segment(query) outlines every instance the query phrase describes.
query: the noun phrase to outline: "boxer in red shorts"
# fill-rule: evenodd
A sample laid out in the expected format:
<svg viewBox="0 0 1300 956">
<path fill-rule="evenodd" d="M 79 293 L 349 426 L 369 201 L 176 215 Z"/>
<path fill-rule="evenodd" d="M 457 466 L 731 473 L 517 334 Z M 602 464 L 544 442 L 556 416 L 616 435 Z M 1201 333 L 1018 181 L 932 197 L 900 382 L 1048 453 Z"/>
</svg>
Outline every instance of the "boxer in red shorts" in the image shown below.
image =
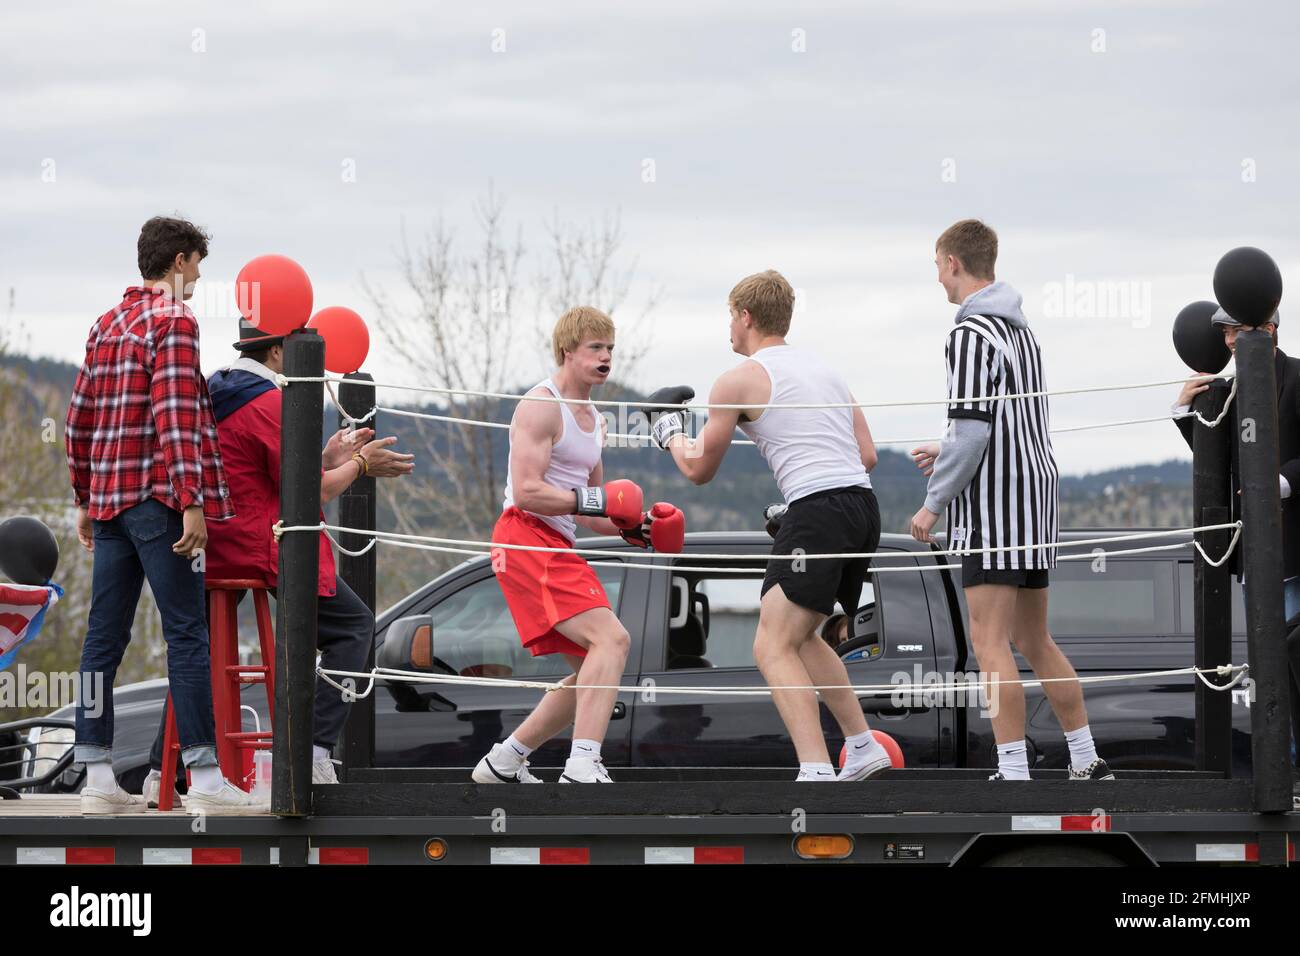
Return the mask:
<svg viewBox="0 0 1300 956">
<path fill-rule="evenodd" d="M 511 422 L 509 466 L 502 513 L 492 533 L 493 544 L 573 549 L 578 524 L 599 534 L 616 534 L 637 545 L 671 553 L 682 550 L 685 518 L 680 510 L 663 502 L 643 513 L 641 488 L 624 478 L 603 485 L 604 420 L 590 403 L 592 388 L 608 380 L 614 344 L 614 322 L 592 306 L 567 311 L 554 328 L 552 346 L 558 370 L 527 395 L 563 398 L 566 402 L 520 400 Z M 573 723 L 572 751 L 559 781 L 563 783 L 612 783 L 599 754 L 628 654 L 629 636 L 615 614 L 593 569 L 578 554 L 493 548 L 493 566 L 523 644 L 535 655 L 562 654 L 575 672 L 563 682 L 576 690 L 548 693 L 510 737 L 495 746 L 476 766 L 471 777 L 478 783 L 542 782 L 528 770 L 528 755 Z"/>
</svg>

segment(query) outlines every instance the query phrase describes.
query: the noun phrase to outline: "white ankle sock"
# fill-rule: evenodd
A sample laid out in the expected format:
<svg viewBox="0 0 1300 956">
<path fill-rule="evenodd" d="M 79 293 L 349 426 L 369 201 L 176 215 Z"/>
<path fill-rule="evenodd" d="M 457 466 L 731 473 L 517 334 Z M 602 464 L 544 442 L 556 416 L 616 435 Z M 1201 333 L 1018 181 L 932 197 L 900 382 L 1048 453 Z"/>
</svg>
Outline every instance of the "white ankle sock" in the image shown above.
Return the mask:
<svg viewBox="0 0 1300 956">
<path fill-rule="evenodd" d="M 1025 780 L 1030 779 L 1027 758 L 1027 747 L 1024 739 L 1016 741 L 997 745 L 998 757 L 998 769 L 1006 779 Z"/>
<path fill-rule="evenodd" d="M 511 756 L 521 761 L 525 759 L 532 753 L 534 748 L 528 747 L 520 742 L 513 734 L 505 740 L 502 745 L 507 753 L 507 756 Z"/>
<path fill-rule="evenodd" d="M 214 794 L 221 790 L 225 781 L 219 767 L 210 766 L 189 768 L 192 789 L 207 794 Z"/>
<path fill-rule="evenodd" d="M 86 787 L 105 792 L 112 793 L 116 791 L 117 783 L 113 770 L 112 760 L 90 762 L 86 764 Z"/>
<path fill-rule="evenodd" d="M 318 745 L 313 745 L 313 761 L 326 760 L 330 758 L 330 753 L 329 749 Z"/>
<path fill-rule="evenodd" d="M 571 748 L 570 759 L 599 759 L 601 755 L 601 743 L 595 740 L 583 739 L 573 739 Z"/>
<path fill-rule="evenodd" d="M 1085 724 L 1082 728 L 1064 734 L 1072 757 L 1070 763 L 1074 769 L 1083 770 L 1098 758 L 1089 725 Z"/>
</svg>

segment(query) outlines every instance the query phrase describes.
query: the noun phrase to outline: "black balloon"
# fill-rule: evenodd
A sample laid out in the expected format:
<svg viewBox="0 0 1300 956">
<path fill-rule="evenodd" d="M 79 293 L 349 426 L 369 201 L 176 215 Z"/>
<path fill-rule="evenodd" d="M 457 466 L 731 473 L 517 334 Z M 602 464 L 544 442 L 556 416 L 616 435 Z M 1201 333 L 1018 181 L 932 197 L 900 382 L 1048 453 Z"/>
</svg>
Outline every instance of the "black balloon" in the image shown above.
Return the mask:
<svg viewBox="0 0 1300 956">
<path fill-rule="evenodd" d="M 0 573 L 15 584 L 32 585 L 46 585 L 57 570 L 59 551 L 57 542 L 51 530 L 37 519 L 27 516 L 17 516 L 0 523 Z"/>
<path fill-rule="evenodd" d="M 1282 277 L 1277 264 L 1266 252 L 1254 247 L 1238 247 L 1225 254 L 1215 267 L 1213 285 L 1216 297 L 1228 315 L 1244 325 L 1255 327 L 1270 320 L 1278 308 L 1282 295 Z"/>
<path fill-rule="evenodd" d="M 1174 346 L 1180 358 L 1192 371 L 1216 374 L 1227 365 L 1231 355 L 1219 328 L 1211 324 L 1211 316 L 1219 309 L 1216 303 L 1202 300 L 1189 304 L 1179 312 L 1173 323 L 1173 338 Z"/>
</svg>

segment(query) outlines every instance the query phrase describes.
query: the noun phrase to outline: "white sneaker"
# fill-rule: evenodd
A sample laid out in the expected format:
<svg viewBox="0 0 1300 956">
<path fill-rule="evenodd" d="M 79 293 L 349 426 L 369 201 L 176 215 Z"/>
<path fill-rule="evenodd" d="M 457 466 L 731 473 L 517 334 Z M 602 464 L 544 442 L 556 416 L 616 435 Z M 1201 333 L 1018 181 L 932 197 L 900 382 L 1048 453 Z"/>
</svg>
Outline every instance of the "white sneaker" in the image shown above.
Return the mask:
<svg viewBox="0 0 1300 956">
<path fill-rule="evenodd" d="M 479 761 L 472 773 L 472 781 L 482 784 L 505 783 L 541 783 L 544 782 L 529 771 L 529 762 L 518 758 L 518 755 L 509 751 L 505 744 L 497 743 L 489 753 Z M 517 762 L 518 768 L 512 769 Z"/>
<path fill-rule="evenodd" d="M 856 759 L 848 759 L 836 779 L 840 782 L 855 782 L 867 779 L 892 768 L 892 762 L 889 755 L 881 745 L 874 748 L 864 748 L 864 753 Z"/>
<path fill-rule="evenodd" d="M 142 788 L 142 794 L 145 804 L 149 808 L 157 808 L 160 802 L 161 788 L 161 771 L 151 770 L 145 779 Z M 173 782 L 172 789 L 172 809 L 179 809 L 182 804 L 181 798 Z"/>
<path fill-rule="evenodd" d="M 222 788 L 214 793 L 207 793 L 191 788 L 186 796 L 185 809 L 191 813 L 217 813 L 234 808 L 251 808 L 259 805 L 250 794 L 236 787 L 227 781 L 223 781 Z"/>
<path fill-rule="evenodd" d="M 333 760 L 329 757 L 314 761 L 312 767 L 312 784 L 335 784 L 339 783 L 336 773 Z"/>
<path fill-rule="evenodd" d="M 560 777 L 559 783 L 613 783 L 600 758 L 569 758 Z"/>
<path fill-rule="evenodd" d="M 812 772 L 801 768 L 796 778 L 796 782 L 833 782 L 837 779 L 833 770 Z"/>
<path fill-rule="evenodd" d="M 87 787 L 82 789 L 80 801 L 80 810 L 83 815 L 94 815 L 142 812 L 145 808 L 143 797 L 126 792 L 118 784 L 112 792 Z"/>
</svg>

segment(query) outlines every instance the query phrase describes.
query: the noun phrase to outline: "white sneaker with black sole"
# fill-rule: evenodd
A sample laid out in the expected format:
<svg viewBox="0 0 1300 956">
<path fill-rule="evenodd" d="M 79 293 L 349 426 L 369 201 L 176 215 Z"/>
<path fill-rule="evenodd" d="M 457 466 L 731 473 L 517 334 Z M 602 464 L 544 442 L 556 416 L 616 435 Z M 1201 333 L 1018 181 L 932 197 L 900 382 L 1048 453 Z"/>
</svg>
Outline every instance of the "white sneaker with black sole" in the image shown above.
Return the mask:
<svg viewBox="0 0 1300 956">
<path fill-rule="evenodd" d="M 478 762 L 472 773 L 472 781 L 482 784 L 507 783 L 541 783 L 544 782 L 529 771 L 529 763 L 514 753 L 504 744 L 498 743 Z"/>
<path fill-rule="evenodd" d="M 1069 780 L 1116 780 L 1115 776 L 1104 760 L 1098 757 L 1086 767 L 1078 770 L 1071 765 L 1069 769 Z"/>
<path fill-rule="evenodd" d="M 114 791 L 108 792 L 87 787 L 83 788 L 80 798 L 80 810 L 83 815 L 105 815 L 141 812 L 146 808 L 142 796 L 128 793 L 117 784 Z"/>
<path fill-rule="evenodd" d="M 161 791 L 161 773 L 156 770 L 151 770 L 145 779 L 142 788 L 142 794 L 147 807 L 153 809 L 159 807 Z M 172 809 L 179 809 L 182 805 L 180 796 L 173 782 L 172 789 L 173 793 L 172 800 Z"/>
<path fill-rule="evenodd" d="M 330 758 L 325 758 L 318 760 L 314 760 L 312 767 L 312 784 L 338 784 L 338 780 L 334 766 L 334 761 Z"/>
<path fill-rule="evenodd" d="M 564 770 L 559 779 L 559 783 L 613 783 L 600 758 L 570 758 L 566 763 Z"/>
</svg>

